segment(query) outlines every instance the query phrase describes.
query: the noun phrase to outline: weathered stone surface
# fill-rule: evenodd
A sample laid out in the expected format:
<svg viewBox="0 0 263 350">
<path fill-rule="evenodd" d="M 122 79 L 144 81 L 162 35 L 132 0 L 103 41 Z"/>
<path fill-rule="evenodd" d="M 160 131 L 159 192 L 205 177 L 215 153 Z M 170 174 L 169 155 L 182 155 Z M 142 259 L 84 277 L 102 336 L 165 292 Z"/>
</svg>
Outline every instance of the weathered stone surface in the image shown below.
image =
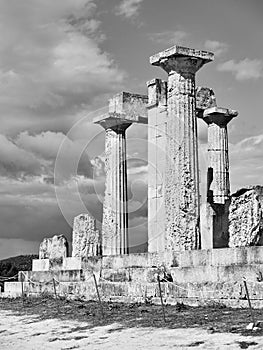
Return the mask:
<svg viewBox="0 0 263 350">
<path fill-rule="evenodd" d="M 63 235 L 56 235 L 51 238 L 44 238 L 40 245 L 39 252 L 39 259 L 48 259 L 62 262 L 63 258 L 66 258 L 68 255 L 68 243 L 66 237 Z"/>
<path fill-rule="evenodd" d="M 103 206 L 102 241 L 102 255 L 116 255 L 129 253 L 128 230 L 127 184 L 126 133 L 126 129 L 134 122 L 147 123 L 147 115 L 146 108 L 148 99 L 147 96 L 123 92 L 116 95 L 110 100 L 109 107 L 109 113 L 93 120 L 106 129 L 105 144 L 105 167 L 106 179 L 105 194 Z"/>
<path fill-rule="evenodd" d="M 245 188 L 241 189 L 235 193 L 231 197 L 231 203 L 229 209 L 229 247 L 251 246 L 256 245 L 263 245 L 263 186 L 252 186 Z"/>
<path fill-rule="evenodd" d="M 229 200 L 230 194 L 229 169 L 228 141 L 227 126 L 232 119 L 238 115 L 238 112 L 224 108 L 212 107 L 204 111 L 203 119 L 208 125 L 208 186 L 207 190 L 211 192 L 207 194 L 211 199 L 213 203 L 222 204 Z"/>
<path fill-rule="evenodd" d="M 208 52 L 175 46 L 150 57 L 150 63 L 164 69 L 168 74 L 168 105 L 167 128 L 167 156 L 166 161 L 165 188 L 166 231 L 167 239 L 167 248 L 174 250 L 183 250 L 196 249 L 200 248 L 200 232 L 199 228 L 200 214 L 199 191 L 199 179 L 196 124 L 195 74 L 204 64 L 213 60 L 213 54 Z"/>
<path fill-rule="evenodd" d="M 201 118 L 203 115 L 204 110 L 211 107 L 215 107 L 217 105 L 216 103 L 216 99 L 215 94 L 213 90 L 207 87 L 197 87 L 196 90 L 196 109 L 197 117 Z"/>
<path fill-rule="evenodd" d="M 207 181 L 207 202 L 202 206 L 201 217 L 202 241 L 203 239 L 202 248 L 216 248 L 227 247 L 229 239 L 228 228 L 228 218 L 230 198 L 229 162 L 227 124 L 239 114 L 235 111 L 218 107 L 211 107 L 199 112 L 197 116 L 204 120 L 208 125 L 208 158 Z M 211 245 L 208 245 L 209 241 Z"/>
<path fill-rule="evenodd" d="M 166 140 L 167 108 L 167 82 L 160 79 L 153 79 L 147 83 L 148 89 L 148 173 L 148 252 L 157 252 L 164 251 L 165 247 L 165 207 L 164 202 L 166 151 Z"/>
<path fill-rule="evenodd" d="M 148 99 L 147 95 L 143 95 L 126 92 L 121 92 L 109 100 L 109 113 L 114 113 L 127 115 L 129 119 L 136 121 L 138 117 L 143 117 L 147 119 L 147 108 Z"/>
<path fill-rule="evenodd" d="M 96 228 L 96 221 L 91 215 L 87 214 L 81 214 L 74 218 L 73 228 L 72 245 L 72 257 L 76 257 L 85 258 L 90 256 L 94 256 L 101 255 L 101 235 L 100 231 Z"/>
</svg>

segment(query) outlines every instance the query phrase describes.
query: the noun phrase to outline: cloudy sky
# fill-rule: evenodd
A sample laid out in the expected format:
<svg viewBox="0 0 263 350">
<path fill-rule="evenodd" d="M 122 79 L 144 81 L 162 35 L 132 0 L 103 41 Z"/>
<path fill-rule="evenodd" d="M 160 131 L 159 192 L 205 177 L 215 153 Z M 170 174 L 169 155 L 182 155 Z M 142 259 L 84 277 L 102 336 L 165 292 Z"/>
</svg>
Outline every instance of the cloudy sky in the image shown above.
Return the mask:
<svg viewBox="0 0 263 350">
<path fill-rule="evenodd" d="M 74 216 L 88 210 L 100 221 L 104 188 L 103 147 L 104 134 L 100 127 L 91 124 L 92 117 L 106 111 L 108 98 L 120 90 L 146 94 L 146 81 L 156 77 L 164 78 L 165 74 L 158 68 L 149 66 L 149 56 L 175 44 L 213 51 L 217 59 L 201 69 L 197 76 L 197 84 L 213 88 L 216 94 L 218 105 L 238 110 L 240 115 L 229 124 L 229 130 L 232 191 L 247 184 L 263 184 L 263 117 L 261 104 L 263 95 L 263 2 L 259 0 L 37 0 L 0 0 L 0 119 L 0 225 L 0 258 L 20 254 L 37 252 L 40 241 L 45 237 L 64 233 L 70 240 L 71 234 L 71 224 Z M 133 126 L 128 131 L 130 225 L 134 243 L 143 243 L 146 232 L 147 196 L 146 128 Z M 201 164 L 205 164 L 206 130 L 205 125 L 199 124 Z"/>
</svg>

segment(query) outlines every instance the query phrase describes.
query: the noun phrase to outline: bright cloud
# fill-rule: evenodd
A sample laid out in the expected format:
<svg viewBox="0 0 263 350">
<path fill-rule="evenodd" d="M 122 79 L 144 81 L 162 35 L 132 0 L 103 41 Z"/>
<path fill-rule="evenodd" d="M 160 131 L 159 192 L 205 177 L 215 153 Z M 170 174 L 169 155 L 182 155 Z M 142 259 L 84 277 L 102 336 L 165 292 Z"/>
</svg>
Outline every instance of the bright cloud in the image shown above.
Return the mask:
<svg viewBox="0 0 263 350">
<path fill-rule="evenodd" d="M 120 89 L 125 73 L 119 69 L 110 55 L 101 49 L 100 45 L 103 35 L 100 29 L 100 22 L 96 17 L 96 6 L 93 0 L 68 0 L 56 2 L 49 0 L 12 1 L 0 1 L 0 30 L 6 34 L 0 37 L 0 78 L 1 132 L 10 132 L 14 133 L 29 128 L 33 128 L 37 131 L 50 129 L 57 130 L 71 125 L 79 112 L 91 110 L 99 99 L 103 100 L 110 94 Z"/>
<path fill-rule="evenodd" d="M 258 59 L 253 59 L 245 58 L 245 59 L 238 62 L 234 61 L 235 60 L 230 60 L 218 65 L 217 68 L 220 71 L 231 72 L 235 77 L 238 81 L 242 81 L 251 79 L 255 79 L 255 80 L 261 77 L 263 77 L 263 61 Z"/>
<path fill-rule="evenodd" d="M 211 51 L 216 55 L 214 56 L 219 56 L 226 52 L 228 49 L 228 45 L 225 43 L 217 41 L 207 40 L 206 40 L 204 45 L 207 50 Z"/>
<path fill-rule="evenodd" d="M 138 15 L 141 4 L 144 1 L 142 0 L 122 0 L 119 5 L 115 8 L 115 14 L 120 16 L 124 16 L 126 18 L 130 19 L 135 17 Z"/>
</svg>

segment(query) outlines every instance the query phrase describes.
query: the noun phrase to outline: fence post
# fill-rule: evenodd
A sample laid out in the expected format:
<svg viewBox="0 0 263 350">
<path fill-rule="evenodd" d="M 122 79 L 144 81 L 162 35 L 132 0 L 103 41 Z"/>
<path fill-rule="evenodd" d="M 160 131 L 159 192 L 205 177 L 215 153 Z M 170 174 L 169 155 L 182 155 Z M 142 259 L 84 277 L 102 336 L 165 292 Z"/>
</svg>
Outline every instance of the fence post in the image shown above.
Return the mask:
<svg viewBox="0 0 263 350">
<path fill-rule="evenodd" d="M 244 288 L 245 286 L 245 291 L 248 302 L 248 303 L 250 310 L 251 317 L 253 324 L 254 327 L 255 323 L 255 322 L 253 310 L 252 308 L 250 299 L 248 290 L 247 285 L 245 278 L 243 278 Z"/>
<path fill-rule="evenodd" d="M 100 296 L 97 283 L 96 277 L 94 273 L 93 272 L 93 276 L 95 285 L 96 291 L 98 298 L 98 299 L 100 306 L 102 318 L 104 319 L 104 314 L 103 307 L 102 305 Z"/>
<path fill-rule="evenodd" d="M 22 299 L 22 304 L 24 307 L 24 287 L 23 280 L 21 280 L 21 285 Z"/>
<path fill-rule="evenodd" d="M 57 294 L 56 289 L 55 281 L 54 277 L 52 278 L 53 284 L 54 292 L 57 305 L 57 310 L 60 311 L 59 307 Z"/>
<path fill-rule="evenodd" d="M 159 289 L 160 296 L 162 308 L 164 323 L 166 323 L 165 311 L 163 301 L 161 288 L 160 279 L 160 277 L 158 273 L 157 277 Z"/>
</svg>

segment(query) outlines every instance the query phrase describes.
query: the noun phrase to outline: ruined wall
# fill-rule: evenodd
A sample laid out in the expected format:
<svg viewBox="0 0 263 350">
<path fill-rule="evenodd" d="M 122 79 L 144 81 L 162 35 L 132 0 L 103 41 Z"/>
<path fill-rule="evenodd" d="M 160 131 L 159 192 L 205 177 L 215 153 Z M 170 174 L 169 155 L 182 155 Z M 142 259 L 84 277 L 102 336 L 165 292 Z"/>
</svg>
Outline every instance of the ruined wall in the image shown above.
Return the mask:
<svg viewBox="0 0 263 350">
<path fill-rule="evenodd" d="M 66 237 L 63 235 L 56 235 L 50 238 L 44 238 L 40 245 L 39 252 L 39 259 L 62 260 L 62 259 L 68 256 L 68 243 Z"/>
<path fill-rule="evenodd" d="M 100 231 L 96 227 L 96 221 L 91 215 L 87 214 L 81 214 L 74 218 L 73 230 L 72 245 L 72 257 L 79 257 L 84 258 L 92 256 L 96 256 L 101 255 L 101 235 Z"/>
<path fill-rule="evenodd" d="M 229 247 L 251 246 L 256 245 L 263 245 L 263 186 L 253 186 L 241 189 L 231 196 L 231 203 L 229 209 Z"/>
</svg>

